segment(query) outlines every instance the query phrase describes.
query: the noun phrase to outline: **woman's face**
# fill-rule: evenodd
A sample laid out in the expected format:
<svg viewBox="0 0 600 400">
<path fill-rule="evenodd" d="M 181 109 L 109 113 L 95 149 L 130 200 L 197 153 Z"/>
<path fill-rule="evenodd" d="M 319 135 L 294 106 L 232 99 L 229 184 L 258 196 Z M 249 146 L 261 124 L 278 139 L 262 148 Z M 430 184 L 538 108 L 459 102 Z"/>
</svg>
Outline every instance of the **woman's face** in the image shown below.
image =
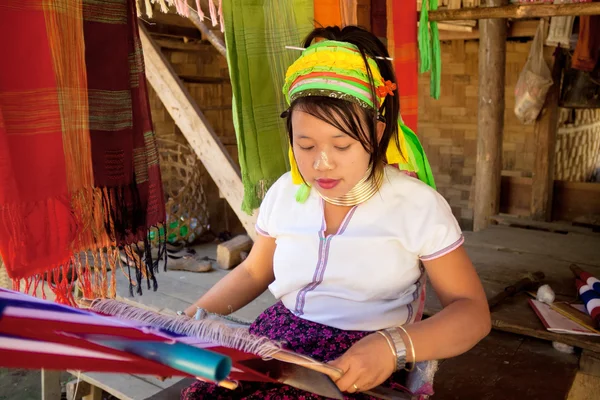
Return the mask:
<svg viewBox="0 0 600 400">
<path fill-rule="evenodd" d="M 332 198 L 342 196 L 349 192 L 364 176 L 369 166 L 370 156 L 359 142 L 333 126 L 307 113 L 297 110 L 292 113 L 293 141 L 293 150 L 299 170 L 305 181 L 324 195 Z"/>
</svg>

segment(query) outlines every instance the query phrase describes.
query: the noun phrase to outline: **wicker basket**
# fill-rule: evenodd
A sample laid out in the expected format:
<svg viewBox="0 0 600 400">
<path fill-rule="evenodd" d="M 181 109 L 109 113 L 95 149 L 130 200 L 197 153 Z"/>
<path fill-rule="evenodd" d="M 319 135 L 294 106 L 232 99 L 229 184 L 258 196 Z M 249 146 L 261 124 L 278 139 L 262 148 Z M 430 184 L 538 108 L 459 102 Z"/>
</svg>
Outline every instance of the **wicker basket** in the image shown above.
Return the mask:
<svg viewBox="0 0 600 400">
<path fill-rule="evenodd" d="M 586 182 L 592 179 L 600 163 L 600 109 L 561 109 L 556 145 L 555 180 Z"/>
<path fill-rule="evenodd" d="M 209 216 L 203 182 L 204 178 L 201 172 L 201 165 L 196 155 L 188 144 L 181 143 L 177 141 L 159 136 L 157 140 L 163 186 L 165 196 L 167 217 L 166 236 L 169 243 L 193 243 L 199 237 L 207 232 L 209 228 Z M 157 231 L 151 231 L 151 239 L 158 239 Z"/>
</svg>

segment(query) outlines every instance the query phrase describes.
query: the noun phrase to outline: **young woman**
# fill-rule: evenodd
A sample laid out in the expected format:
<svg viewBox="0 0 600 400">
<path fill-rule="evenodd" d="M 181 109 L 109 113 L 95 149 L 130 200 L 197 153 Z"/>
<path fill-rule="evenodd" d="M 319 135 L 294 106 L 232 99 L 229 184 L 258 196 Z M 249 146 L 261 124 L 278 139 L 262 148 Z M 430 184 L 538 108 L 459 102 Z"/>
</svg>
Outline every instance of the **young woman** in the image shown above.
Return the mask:
<svg viewBox="0 0 600 400">
<path fill-rule="evenodd" d="M 328 27 L 314 30 L 305 41 L 306 50 L 288 70 L 284 87 L 290 106 L 283 116 L 288 122 L 292 171 L 282 176 L 269 190 L 261 206 L 256 229 L 260 234 L 246 260 L 184 312 L 191 318 L 198 307 L 214 313 L 228 314 L 245 306 L 268 288 L 279 301 L 260 315 L 250 328 L 251 333 L 284 342 L 288 348 L 340 368 L 344 376 L 335 383 L 350 398 L 371 398 L 361 393 L 381 384 L 391 387 L 402 383 L 402 370 L 411 368 L 415 362 L 453 357 L 467 351 L 489 333 L 491 324 L 486 298 L 478 277 L 462 245 L 463 236 L 447 202 L 436 192 L 427 160 L 415 136 L 401 122 L 393 69 L 385 46 L 369 32 L 355 27 Z M 245 383 L 240 389 L 232 392 L 200 381 L 181 392 L 184 399 L 316 399 L 320 397 L 287 386 Z M 421 321 L 426 274 L 444 308 L 432 317 Z"/>
</svg>

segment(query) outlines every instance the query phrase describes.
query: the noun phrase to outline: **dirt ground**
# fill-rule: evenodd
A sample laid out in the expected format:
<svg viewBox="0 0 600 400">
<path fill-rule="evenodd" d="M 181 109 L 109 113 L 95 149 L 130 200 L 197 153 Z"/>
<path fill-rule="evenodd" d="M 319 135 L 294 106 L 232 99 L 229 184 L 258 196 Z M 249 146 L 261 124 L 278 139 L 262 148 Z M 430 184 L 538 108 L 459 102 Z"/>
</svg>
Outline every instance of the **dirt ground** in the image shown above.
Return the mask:
<svg viewBox="0 0 600 400">
<path fill-rule="evenodd" d="M 10 369 L 0 368 L 0 400 L 40 400 L 42 392 L 41 383 L 41 370 L 32 370 Z M 65 387 L 66 383 L 73 379 L 73 376 L 66 372 L 61 374 L 61 385 L 63 389 L 63 393 L 65 393 Z M 62 399 L 66 399 L 65 394 Z"/>
</svg>

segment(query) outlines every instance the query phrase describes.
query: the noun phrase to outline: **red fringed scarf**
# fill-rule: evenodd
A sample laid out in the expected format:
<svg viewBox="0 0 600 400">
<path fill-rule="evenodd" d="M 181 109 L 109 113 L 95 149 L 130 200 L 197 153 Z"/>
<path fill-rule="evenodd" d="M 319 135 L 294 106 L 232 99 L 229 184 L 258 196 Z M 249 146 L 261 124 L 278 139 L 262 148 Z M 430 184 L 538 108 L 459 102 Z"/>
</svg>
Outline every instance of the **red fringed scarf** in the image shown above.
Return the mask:
<svg viewBox="0 0 600 400">
<path fill-rule="evenodd" d="M 134 0 L 109 0 L 99 3 L 82 0 L 1 0 L 0 5 L 0 32 L 6 40 L 0 41 L 0 224 L 0 254 L 17 289 L 20 279 L 25 279 L 27 292 L 43 278 L 50 282 L 59 302 L 72 303 L 72 291 L 75 279 L 86 297 L 114 295 L 114 272 L 110 289 L 107 280 L 107 268 L 116 271 L 120 264 L 119 248 L 132 255 L 131 247 L 143 242 L 148 256 L 146 265 L 137 256 L 137 292 L 141 293 L 142 278 L 146 277 L 149 288 L 156 285 L 157 260 L 151 260 L 147 231 L 165 222 L 165 210 L 156 144 L 150 116 L 143 62 Z M 82 251 L 92 255 L 94 268 Z"/>
</svg>

